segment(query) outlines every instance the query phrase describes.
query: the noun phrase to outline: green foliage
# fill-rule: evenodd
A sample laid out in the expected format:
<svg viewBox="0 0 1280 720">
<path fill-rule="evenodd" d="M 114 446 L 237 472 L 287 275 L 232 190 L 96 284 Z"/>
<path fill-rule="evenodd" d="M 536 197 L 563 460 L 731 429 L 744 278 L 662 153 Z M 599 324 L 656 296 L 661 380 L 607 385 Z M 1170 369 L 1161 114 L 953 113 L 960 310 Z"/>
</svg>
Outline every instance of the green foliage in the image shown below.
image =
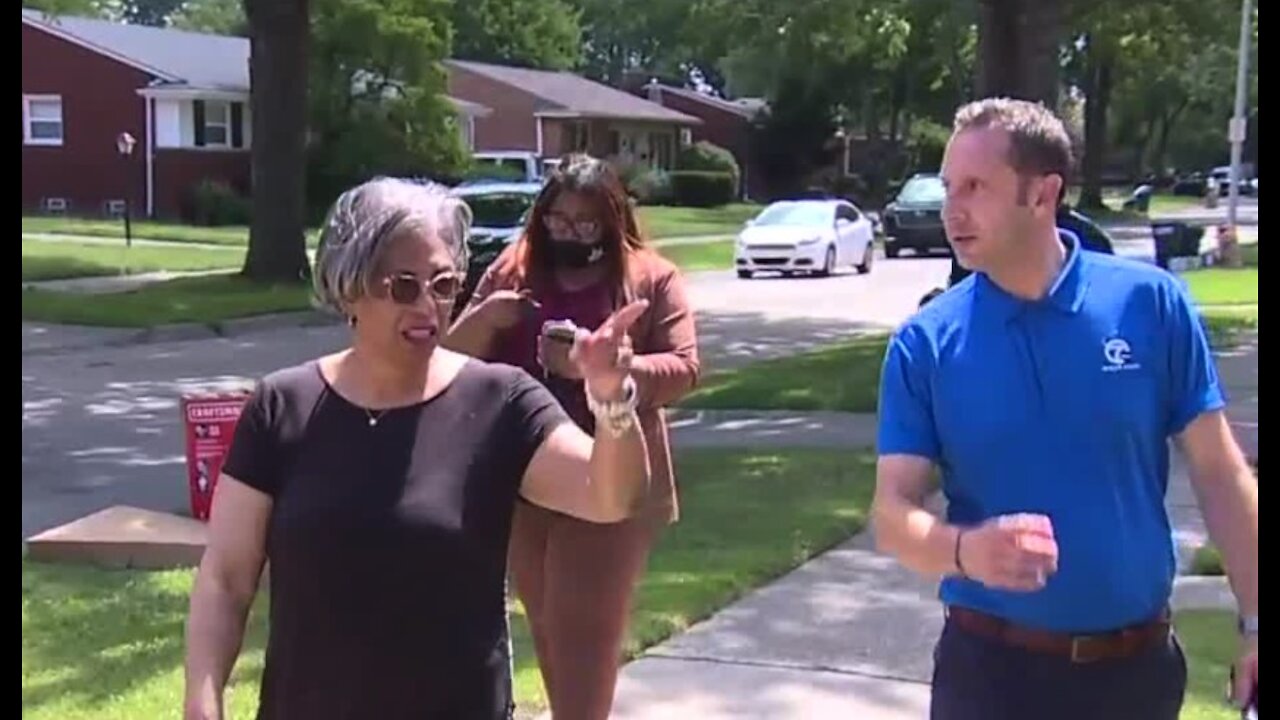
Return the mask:
<svg viewBox="0 0 1280 720">
<path fill-rule="evenodd" d="M 243 226 L 249 224 L 251 215 L 251 201 L 223 182 L 205 179 L 198 184 L 191 191 L 190 218 L 197 226 Z"/>
<path fill-rule="evenodd" d="M 570 69 L 578 63 L 581 55 L 581 32 L 577 11 L 564 0 L 452 0 L 450 18 L 453 29 L 454 57 L 461 59 L 559 70 Z"/>
<path fill-rule="evenodd" d="M 674 200 L 674 192 L 670 173 L 660 169 L 639 167 L 628 173 L 624 173 L 624 177 L 628 190 L 639 203 L 647 205 L 660 205 L 669 203 Z"/>
<path fill-rule="evenodd" d="M 679 169 L 729 173 L 735 178 L 735 183 L 741 178 L 741 172 L 737 162 L 732 153 L 726 149 L 707 141 L 700 141 L 682 149 L 679 155 L 677 163 Z"/>
<path fill-rule="evenodd" d="M 170 26 L 191 31 L 248 37 L 248 26 L 243 7 L 242 0 L 188 0 L 169 19 Z"/>
<path fill-rule="evenodd" d="M 455 113 L 444 98 L 445 74 L 441 61 L 450 54 L 450 31 L 446 20 L 449 0 L 315 0 L 312 8 L 310 121 L 313 138 L 309 150 L 311 205 L 327 205 L 342 189 L 377 175 L 440 176 L 458 172 L 467 164 Z"/>
<path fill-rule="evenodd" d="M 692 207 L 714 207 L 727 204 L 735 199 L 735 184 L 732 174 L 722 172 L 692 171 L 677 171 L 669 173 L 674 204 Z"/>
</svg>

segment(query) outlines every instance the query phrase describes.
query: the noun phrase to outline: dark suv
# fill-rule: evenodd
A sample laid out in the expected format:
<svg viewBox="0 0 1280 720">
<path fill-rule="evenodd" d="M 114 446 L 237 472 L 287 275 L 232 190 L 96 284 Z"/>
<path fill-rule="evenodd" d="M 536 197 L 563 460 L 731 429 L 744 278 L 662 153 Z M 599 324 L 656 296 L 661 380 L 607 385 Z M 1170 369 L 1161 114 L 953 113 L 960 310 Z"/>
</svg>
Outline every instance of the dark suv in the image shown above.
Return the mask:
<svg viewBox="0 0 1280 720">
<path fill-rule="evenodd" d="M 893 201 L 885 208 L 882 219 L 885 253 L 888 258 L 897 257 L 903 249 L 908 249 L 919 255 L 936 251 L 951 252 L 940 217 L 945 197 L 945 190 L 940 177 L 936 174 L 917 174 L 910 178 Z"/>
</svg>

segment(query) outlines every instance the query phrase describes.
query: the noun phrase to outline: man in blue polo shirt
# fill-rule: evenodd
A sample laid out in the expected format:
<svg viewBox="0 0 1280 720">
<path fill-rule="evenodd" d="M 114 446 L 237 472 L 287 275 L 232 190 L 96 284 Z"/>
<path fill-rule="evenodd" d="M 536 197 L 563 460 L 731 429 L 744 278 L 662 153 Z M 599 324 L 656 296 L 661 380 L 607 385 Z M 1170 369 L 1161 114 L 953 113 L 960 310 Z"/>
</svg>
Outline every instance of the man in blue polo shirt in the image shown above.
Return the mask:
<svg viewBox="0 0 1280 720">
<path fill-rule="evenodd" d="M 941 590 L 948 618 L 935 655 L 932 710 L 935 720 L 1035 718 L 1175 720 L 1183 702 L 1187 666 L 1169 624 L 1168 606 L 1175 569 L 1170 523 L 1164 507 L 1171 437 L 1181 446 L 1210 534 L 1222 551 L 1241 610 L 1243 636 L 1237 699 L 1257 680 L 1257 485 L 1226 423 L 1214 360 L 1194 307 L 1175 278 L 1156 268 L 1079 248 L 1077 239 L 1054 228 L 1057 199 L 1071 163 L 1070 141 L 1061 122 L 1040 105 L 1001 99 L 977 102 L 959 110 L 941 171 L 948 191 L 943 220 L 956 257 L 973 274 L 934 300 L 893 335 L 882 375 L 877 488 L 873 514 L 878 544 L 920 573 L 945 576 Z M 944 520 L 923 509 L 937 471 L 949 506 Z"/>
</svg>

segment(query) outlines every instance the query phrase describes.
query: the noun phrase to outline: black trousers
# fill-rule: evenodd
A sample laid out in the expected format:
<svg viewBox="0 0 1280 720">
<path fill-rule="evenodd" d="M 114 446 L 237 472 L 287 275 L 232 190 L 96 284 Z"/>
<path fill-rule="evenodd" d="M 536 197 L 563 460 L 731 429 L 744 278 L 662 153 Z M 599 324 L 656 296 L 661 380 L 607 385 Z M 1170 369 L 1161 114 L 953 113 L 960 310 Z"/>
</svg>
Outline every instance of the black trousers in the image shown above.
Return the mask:
<svg viewBox="0 0 1280 720">
<path fill-rule="evenodd" d="M 948 621 L 936 647 L 931 710 L 931 720 L 1130 720 L 1177 720 L 1184 698 L 1187 678 L 1186 661 L 1177 637 L 1171 632 L 1166 643 L 1155 642 L 1151 647 L 1127 658 L 1075 664 L 1068 658 L 1038 653 L 1006 645 L 969 632 Z"/>
</svg>

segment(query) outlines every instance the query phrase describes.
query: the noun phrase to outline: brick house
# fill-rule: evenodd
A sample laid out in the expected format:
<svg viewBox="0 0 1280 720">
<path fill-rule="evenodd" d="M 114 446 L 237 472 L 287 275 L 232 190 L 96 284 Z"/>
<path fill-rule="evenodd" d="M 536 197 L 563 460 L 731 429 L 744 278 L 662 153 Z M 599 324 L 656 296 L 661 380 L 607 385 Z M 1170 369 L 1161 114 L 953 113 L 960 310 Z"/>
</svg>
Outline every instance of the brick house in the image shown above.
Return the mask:
<svg viewBox="0 0 1280 720">
<path fill-rule="evenodd" d="M 763 177 L 759 171 L 751 147 L 752 124 L 765 107 L 763 100 L 755 99 L 726 100 L 693 90 L 652 81 L 644 85 L 641 91 L 650 101 L 681 113 L 696 117 L 703 122 L 692 130 L 692 141 L 706 141 L 724 148 L 732 153 L 741 170 L 740 193 L 748 197 L 762 197 L 764 193 Z"/>
<path fill-rule="evenodd" d="M 573 74 L 464 61 L 447 60 L 449 96 L 490 109 L 488 116 L 471 116 L 474 151 L 528 151 L 549 159 L 577 149 L 624 165 L 638 163 L 664 169 L 673 169 L 678 148 L 690 139 L 688 132 L 702 123 L 697 118 Z"/>
<path fill-rule="evenodd" d="M 244 195 L 249 194 L 252 133 L 249 66 L 250 44 L 247 39 L 65 16 L 52 17 L 40 11 L 22 10 L 22 204 L 24 212 L 63 212 L 89 216 L 118 213 L 126 199 L 133 214 L 169 218 L 184 217 L 189 211 L 194 189 L 205 180 L 224 183 Z M 491 111 L 482 105 L 448 97 L 461 118 L 485 117 Z M 126 131 L 137 141 L 130 155 L 117 151 L 116 138 Z M 464 143 L 471 125 L 463 121 Z"/>
<path fill-rule="evenodd" d="M 249 105 L 248 40 L 72 17 L 52 17 L 38 11 L 22 10 L 22 209 L 95 215 L 118 210 L 120 201 L 127 200 L 136 214 L 177 217 L 189 201 L 191 191 L 202 179 L 221 181 L 242 192 L 248 192 L 251 125 Z M 137 141 L 132 153 L 126 156 L 117 151 L 117 136 L 126 131 Z"/>
</svg>

